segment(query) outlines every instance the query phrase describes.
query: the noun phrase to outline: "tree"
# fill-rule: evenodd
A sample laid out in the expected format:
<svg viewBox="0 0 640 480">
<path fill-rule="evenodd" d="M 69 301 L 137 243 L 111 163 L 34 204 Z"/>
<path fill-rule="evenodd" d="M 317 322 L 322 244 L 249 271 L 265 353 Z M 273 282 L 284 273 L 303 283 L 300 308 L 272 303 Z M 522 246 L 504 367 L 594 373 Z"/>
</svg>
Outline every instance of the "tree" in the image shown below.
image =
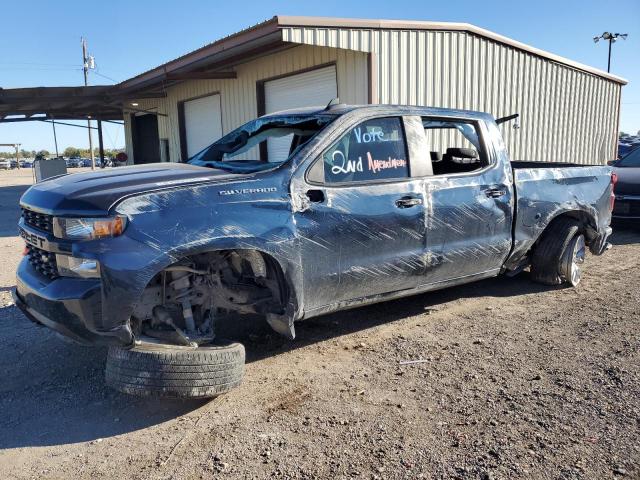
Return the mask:
<svg viewBox="0 0 640 480">
<path fill-rule="evenodd" d="M 82 154 L 81 153 L 79 149 L 75 147 L 68 147 L 64 149 L 63 155 L 66 157 L 78 157 Z"/>
<path fill-rule="evenodd" d="M 46 150 L 41 150 L 37 152 L 37 155 L 43 155 L 41 156 L 46 157 L 50 156 L 50 152 Z"/>
</svg>

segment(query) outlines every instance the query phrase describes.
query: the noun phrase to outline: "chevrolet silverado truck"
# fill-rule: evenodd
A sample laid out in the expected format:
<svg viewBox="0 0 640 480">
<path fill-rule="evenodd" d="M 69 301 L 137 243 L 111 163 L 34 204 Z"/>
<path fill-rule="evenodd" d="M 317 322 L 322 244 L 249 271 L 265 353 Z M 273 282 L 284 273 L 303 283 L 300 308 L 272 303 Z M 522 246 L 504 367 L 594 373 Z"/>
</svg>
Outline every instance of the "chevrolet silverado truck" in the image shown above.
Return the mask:
<svg viewBox="0 0 640 480">
<path fill-rule="evenodd" d="M 277 333 L 295 338 L 295 322 L 331 312 L 448 287 L 529 269 L 532 280 L 549 285 L 578 285 L 586 250 L 600 256 L 608 246 L 615 179 L 609 166 L 510 161 L 497 123 L 491 115 L 472 111 L 401 106 L 330 106 L 279 112 L 248 122 L 182 163 L 157 163 L 60 176 L 34 185 L 22 195 L 19 230 L 27 245 L 18 270 L 14 301 L 29 319 L 84 344 L 108 346 L 106 383 L 126 393 L 151 396 L 214 397 L 241 383 L 245 354 L 243 344 L 216 338 L 216 323 L 225 318 L 242 323 L 245 314 L 261 315 Z"/>
</svg>

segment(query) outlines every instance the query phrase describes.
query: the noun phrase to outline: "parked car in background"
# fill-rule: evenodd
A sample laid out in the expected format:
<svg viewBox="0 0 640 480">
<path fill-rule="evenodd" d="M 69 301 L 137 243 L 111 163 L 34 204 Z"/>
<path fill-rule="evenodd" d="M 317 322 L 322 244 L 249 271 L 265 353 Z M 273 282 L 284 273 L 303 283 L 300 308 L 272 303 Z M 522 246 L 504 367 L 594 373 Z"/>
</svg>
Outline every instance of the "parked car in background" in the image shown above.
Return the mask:
<svg viewBox="0 0 640 480">
<path fill-rule="evenodd" d="M 640 147 L 640 135 L 621 134 L 618 143 L 618 159 L 622 158 L 636 148 Z"/>
<path fill-rule="evenodd" d="M 636 221 L 640 220 L 640 147 L 636 147 L 635 149 L 628 153 L 621 159 L 613 163 L 614 168 L 614 172 L 617 176 L 617 181 L 615 189 L 615 205 L 612 215 L 615 220 L 631 220 Z"/>
<path fill-rule="evenodd" d="M 547 285 L 578 284 L 587 249 L 597 256 L 607 250 L 613 194 L 612 170 L 609 166 L 510 161 L 497 123 L 505 122 L 481 112 L 402 106 L 338 106 L 277 112 L 240 126 L 184 163 L 157 163 L 69 175 L 32 185 L 21 198 L 22 216 L 18 226 L 28 248 L 18 268 L 14 303 L 32 320 L 88 345 L 109 345 L 106 382 L 126 394 L 211 398 L 239 385 L 243 374 L 245 348 L 237 342 L 221 342 L 216 336 L 216 319 L 221 311 L 262 315 L 275 331 L 293 340 L 295 336 L 294 322 L 332 312 L 480 280 L 506 273 L 516 274 L 529 266 L 531 279 Z M 254 156 L 263 141 L 279 147 L 267 160 Z"/>
<path fill-rule="evenodd" d="M 0 169 L 7 170 L 11 169 L 12 168 L 11 161 L 10 159 L 0 159 Z"/>
<path fill-rule="evenodd" d="M 82 166 L 82 162 L 80 158 L 74 157 L 73 158 L 69 158 L 65 160 L 68 168 L 76 168 Z"/>
</svg>

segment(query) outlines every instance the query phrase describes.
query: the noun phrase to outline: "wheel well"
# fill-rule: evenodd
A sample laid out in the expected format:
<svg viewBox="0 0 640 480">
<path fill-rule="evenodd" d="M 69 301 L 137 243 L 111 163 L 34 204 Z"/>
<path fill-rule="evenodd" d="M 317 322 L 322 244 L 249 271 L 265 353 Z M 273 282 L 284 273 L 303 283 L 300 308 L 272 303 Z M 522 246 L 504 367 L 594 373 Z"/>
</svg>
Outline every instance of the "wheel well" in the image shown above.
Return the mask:
<svg viewBox="0 0 640 480">
<path fill-rule="evenodd" d="M 564 218 L 569 218 L 579 222 L 581 231 L 585 236 L 587 241 L 593 240 L 597 234 L 597 226 L 595 218 L 587 212 L 578 210 L 570 210 L 562 213 L 553 218 L 537 239 L 536 244 L 545 233 L 557 222 Z"/>
<path fill-rule="evenodd" d="M 132 317 L 132 327 L 136 336 L 145 335 L 182 344 L 210 340 L 214 335 L 215 319 L 220 313 L 231 312 L 281 317 L 285 316 L 291 293 L 280 263 L 270 255 L 254 249 L 231 249 L 199 252 L 183 257 L 156 274 L 150 281 L 136 305 Z"/>
</svg>

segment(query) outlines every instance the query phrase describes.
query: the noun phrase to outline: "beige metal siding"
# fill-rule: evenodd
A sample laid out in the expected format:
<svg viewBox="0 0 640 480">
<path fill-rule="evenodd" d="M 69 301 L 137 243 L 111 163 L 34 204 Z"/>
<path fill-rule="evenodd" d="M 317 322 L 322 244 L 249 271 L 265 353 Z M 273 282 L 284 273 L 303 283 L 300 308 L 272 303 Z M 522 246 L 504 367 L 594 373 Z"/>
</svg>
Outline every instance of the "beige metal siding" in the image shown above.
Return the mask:
<svg viewBox="0 0 640 480">
<path fill-rule="evenodd" d="M 367 104 L 368 97 L 367 54 L 355 51 L 300 45 L 296 45 L 289 49 L 234 66 L 237 73 L 237 79 L 186 81 L 168 88 L 160 110 L 169 117 L 159 117 L 160 137 L 169 138 L 170 159 L 177 162 L 181 157 L 178 114 L 178 102 L 213 93 L 220 93 L 222 106 L 222 125 L 224 134 L 257 116 L 257 82 L 263 80 L 327 64 L 335 63 L 337 72 L 338 94 L 342 102 L 357 104 Z M 125 119 L 128 154 L 132 159 L 131 144 L 131 133 L 128 119 Z M 144 101 L 140 100 L 140 108 L 147 108 L 142 106 Z"/>
<path fill-rule="evenodd" d="M 306 27 L 285 27 L 281 33 L 284 41 L 372 53 L 374 78 L 373 103 L 411 104 L 485 111 L 498 117 L 517 112 L 521 114 L 521 128 L 514 131 L 512 122 L 501 127 L 512 158 L 551 161 L 568 161 L 580 163 L 603 163 L 615 157 L 621 88 L 620 83 L 536 55 L 496 41 L 463 31 L 441 31 L 374 29 L 341 29 Z"/>
</svg>

